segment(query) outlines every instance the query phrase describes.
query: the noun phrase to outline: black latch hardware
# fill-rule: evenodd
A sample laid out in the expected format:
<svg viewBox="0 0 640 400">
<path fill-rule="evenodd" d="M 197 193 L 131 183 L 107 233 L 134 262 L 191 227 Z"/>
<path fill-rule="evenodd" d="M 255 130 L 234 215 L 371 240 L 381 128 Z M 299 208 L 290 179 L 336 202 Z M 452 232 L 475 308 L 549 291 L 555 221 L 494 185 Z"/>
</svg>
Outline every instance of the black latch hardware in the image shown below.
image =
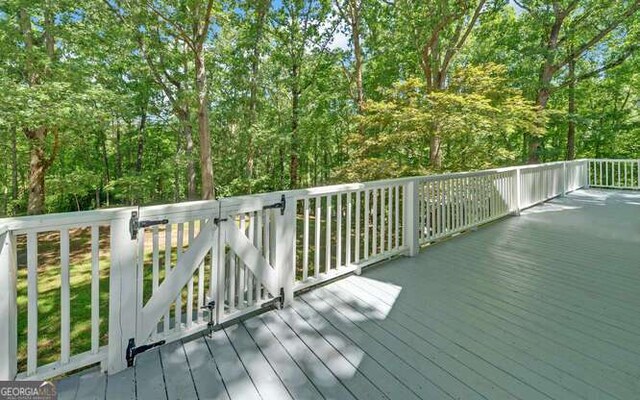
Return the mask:
<svg viewBox="0 0 640 400">
<path fill-rule="evenodd" d="M 217 218 L 217 217 L 213 219 L 213 221 L 215 225 L 219 225 L 220 222 L 223 222 L 228 220 L 228 218 Z"/>
<path fill-rule="evenodd" d="M 214 321 L 214 312 L 216 303 L 214 299 L 201 307 L 201 309 L 205 309 L 209 311 L 209 320 L 207 324 L 207 325 L 209 332 L 212 332 L 215 324 Z"/>
<path fill-rule="evenodd" d="M 280 291 L 280 296 L 277 306 L 281 311 L 284 308 L 285 298 L 284 288 L 281 288 Z"/>
<path fill-rule="evenodd" d="M 280 208 L 281 212 L 281 216 L 282 214 L 283 216 L 286 208 L 286 197 L 284 194 L 281 196 L 281 200 L 280 202 L 269 205 L 264 206 L 262 210 L 271 209 Z"/>
<path fill-rule="evenodd" d="M 130 218 L 129 228 L 132 240 L 136 240 L 139 229 L 159 225 L 164 225 L 169 223 L 168 219 L 156 220 L 148 220 L 140 221 L 139 218 L 138 211 L 133 211 L 131 214 L 131 220 Z"/>
<path fill-rule="evenodd" d="M 139 354 L 152 348 L 157 347 L 166 343 L 166 341 L 164 340 L 149 344 L 136 347 L 134 338 L 129 338 L 128 345 L 126 351 L 126 355 L 127 367 L 131 367 L 134 366 L 135 357 Z"/>
</svg>

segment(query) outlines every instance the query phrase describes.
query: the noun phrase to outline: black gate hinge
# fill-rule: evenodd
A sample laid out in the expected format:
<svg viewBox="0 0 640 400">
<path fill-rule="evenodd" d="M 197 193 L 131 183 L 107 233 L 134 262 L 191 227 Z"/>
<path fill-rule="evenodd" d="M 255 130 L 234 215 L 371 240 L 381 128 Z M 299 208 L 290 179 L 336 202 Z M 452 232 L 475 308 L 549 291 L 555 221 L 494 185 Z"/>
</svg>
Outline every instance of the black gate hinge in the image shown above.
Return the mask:
<svg viewBox="0 0 640 400">
<path fill-rule="evenodd" d="M 219 225 L 221 221 L 222 222 L 226 221 L 229 219 L 227 218 L 217 218 L 217 217 L 213 219 L 213 221 L 215 225 Z"/>
<path fill-rule="evenodd" d="M 135 357 L 139 354 L 148 350 L 165 344 L 167 341 L 163 340 L 149 344 L 136 347 L 134 338 L 129 338 L 128 345 L 126 351 L 126 355 L 127 367 L 131 367 L 134 366 Z"/>
<path fill-rule="evenodd" d="M 132 240 L 136 240 L 138 233 L 139 229 L 159 225 L 164 225 L 169 223 L 168 219 L 156 220 L 148 220 L 140 221 L 139 218 L 138 211 L 133 211 L 131 214 L 131 220 L 130 218 L 129 228 Z"/>
<path fill-rule="evenodd" d="M 286 208 L 286 197 L 284 194 L 281 196 L 281 200 L 280 202 L 269 205 L 263 206 L 263 210 L 270 209 L 280 208 L 281 214 L 283 216 Z"/>
</svg>

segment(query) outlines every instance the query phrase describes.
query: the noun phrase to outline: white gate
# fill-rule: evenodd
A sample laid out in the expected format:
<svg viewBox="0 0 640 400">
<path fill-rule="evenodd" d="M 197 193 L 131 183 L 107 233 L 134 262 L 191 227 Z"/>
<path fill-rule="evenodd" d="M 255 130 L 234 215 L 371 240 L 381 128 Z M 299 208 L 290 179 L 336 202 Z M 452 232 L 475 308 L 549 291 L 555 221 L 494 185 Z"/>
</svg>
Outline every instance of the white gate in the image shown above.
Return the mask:
<svg viewBox="0 0 640 400">
<path fill-rule="evenodd" d="M 295 202 L 280 194 L 268 194 L 224 200 L 190 203 L 186 210 L 184 203 L 179 209 L 168 206 L 147 207 L 134 211 L 130 209 L 112 224 L 112 248 L 118 248 L 118 256 L 112 260 L 110 299 L 110 324 L 109 371 L 116 371 L 127 365 L 131 365 L 136 354 L 157 344 L 173 341 L 256 310 L 273 301 L 289 301 L 293 295 L 295 259 L 294 249 L 295 233 Z M 110 346 L 114 341 L 121 346 Z"/>
</svg>

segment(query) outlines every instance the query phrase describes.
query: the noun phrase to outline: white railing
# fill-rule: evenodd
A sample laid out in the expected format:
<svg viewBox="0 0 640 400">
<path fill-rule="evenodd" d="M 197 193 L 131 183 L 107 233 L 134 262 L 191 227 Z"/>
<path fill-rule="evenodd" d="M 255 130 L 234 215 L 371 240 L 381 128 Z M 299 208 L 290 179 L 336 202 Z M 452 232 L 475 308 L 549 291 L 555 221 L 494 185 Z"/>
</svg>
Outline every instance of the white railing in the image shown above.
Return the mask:
<svg viewBox="0 0 640 400">
<path fill-rule="evenodd" d="M 590 186 L 596 187 L 622 189 L 640 189 L 640 160 L 601 159 L 589 160 L 589 178 Z"/>
<path fill-rule="evenodd" d="M 528 166 L 350 184 L 159 206 L 126 208 L 0 220 L 0 379 L 47 378 L 99 362 L 110 374 L 126 367 L 129 344 L 140 345 L 180 339 L 206 329 L 210 321 L 218 325 L 258 310 L 275 301 L 289 303 L 295 292 L 349 273 L 359 273 L 362 267 L 399 255 L 416 255 L 420 247 L 526 208 L 572 190 L 595 184 L 596 170 L 605 161 L 579 160 Z M 637 161 L 629 162 L 636 170 L 618 161 L 621 173 L 608 177 L 619 180 L 615 187 L 637 187 Z M 41 335 L 44 319 L 58 313 L 60 323 L 46 338 Z M 86 304 L 78 304 L 77 294 L 81 280 L 87 287 Z M 84 343 L 74 339 L 81 329 L 91 339 Z M 77 313 L 82 307 L 91 309 L 84 321 Z M 202 307 L 210 303 L 211 311 Z"/>
</svg>

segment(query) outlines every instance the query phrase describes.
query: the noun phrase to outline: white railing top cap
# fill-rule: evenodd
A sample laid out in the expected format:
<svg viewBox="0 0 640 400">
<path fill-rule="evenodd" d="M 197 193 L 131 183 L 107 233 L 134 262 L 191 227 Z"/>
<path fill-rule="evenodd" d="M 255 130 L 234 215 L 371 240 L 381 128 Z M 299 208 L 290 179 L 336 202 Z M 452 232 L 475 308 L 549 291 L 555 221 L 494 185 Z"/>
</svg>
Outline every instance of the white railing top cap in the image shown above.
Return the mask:
<svg viewBox="0 0 640 400">
<path fill-rule="evenodd" d="M 365 182 L 322 186 L 318 187 L 230 197 L 211 201 L 196 201 L 140 207 L 141 215 L 152 215 L 165 213 L 198 212 L 220 206 L 224 208 L 238 207 L 244 204 L 249 204 L 259 199 L 270 198 L 278 198 L 283 195 L 291 199 L 300 199 L 317 196 L 328 195 L 340 192 L 363 190 L 370 188 L 398 185 L 417 180 L 432 181 L 443 179 L 480 176 L 517 170 L 526 170 L 563 164 L 563 161 L 548 163 L 516 166 L 475 171 L 408 177 Z M 86 226 L 99 223 L 105 223 L 117 217 L 119 213 L 133 211 L 139 207 L 122 207 L 118 208 L 76 212 L 50 214 L 0 219 L 0 234 L 8 230 L 21 230 L 36 229 L 40 231 L 51 230 L 66 226 Z M 571 162 L 581 162 L 588 161 L 587 159 L 580 159 Z"/>
</svg>

